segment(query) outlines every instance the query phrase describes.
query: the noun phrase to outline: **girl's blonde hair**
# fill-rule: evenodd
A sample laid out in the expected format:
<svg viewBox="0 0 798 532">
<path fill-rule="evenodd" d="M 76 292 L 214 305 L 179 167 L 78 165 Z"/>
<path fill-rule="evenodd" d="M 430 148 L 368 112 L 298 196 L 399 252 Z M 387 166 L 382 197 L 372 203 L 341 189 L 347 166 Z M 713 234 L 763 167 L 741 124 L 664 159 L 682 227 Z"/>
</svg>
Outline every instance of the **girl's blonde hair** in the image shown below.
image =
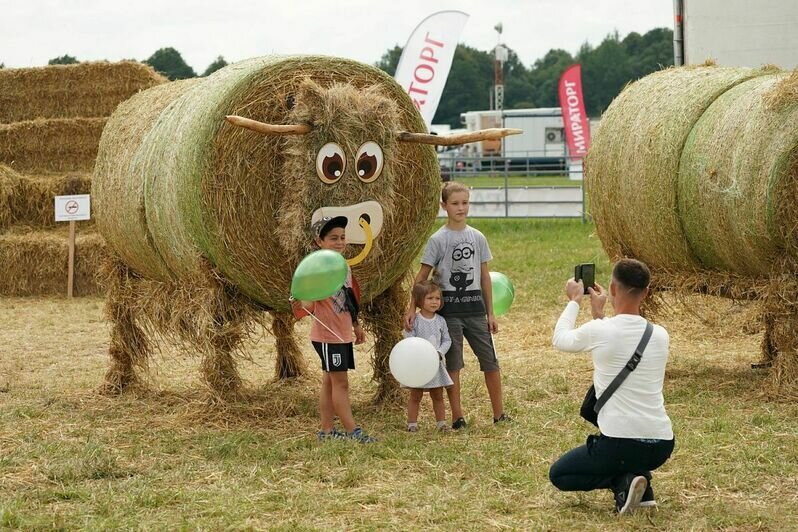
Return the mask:
<svg viewBox="0 0 798 532">
<path fill-rule="evenodd" d="M 413 287 L 412 292 L 413 299 L 416 307 L 422 308 L 424 300 L 428 295 L 437 292 L 442 294 L 442 288 L 435 282 L 430 280 L 426 280 L 415 284 Z M 441 302 L 442 307 L 443 302 Z"/>
<path fill-rule="evenodd" d="M 469 189 L 464 185 L 458 182 L 452 181 L 445 183 L 442 189 L 441 194 L 441 202 L 446 203 L 450 196 L 454 193 L 460 192 L 464 192 L 470 195 Z"/>
</svg>

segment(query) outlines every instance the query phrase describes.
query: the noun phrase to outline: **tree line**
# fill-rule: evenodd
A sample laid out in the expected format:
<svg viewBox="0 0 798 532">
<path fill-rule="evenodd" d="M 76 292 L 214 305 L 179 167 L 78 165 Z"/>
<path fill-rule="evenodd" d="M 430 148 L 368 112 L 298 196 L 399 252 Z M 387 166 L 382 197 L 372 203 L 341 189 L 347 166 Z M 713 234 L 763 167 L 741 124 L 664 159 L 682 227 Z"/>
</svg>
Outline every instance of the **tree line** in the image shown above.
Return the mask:
<svg viewBox="0 0 798 532">
<path fill-rule="evenodd" d="M 514 51 L 510 48 L 508 60 L 504 65 L 505 109 L 543 107 L 558 107 L 558 83 L 563 70 L 575 63 L 582 64 L 582 80 L 586 110 L 589 116 L 598 117 L 628 83 L 664 67 L 673 65 L 673 31 L 667 28 L 658 28 L 641 35 L 633 31 L 622 39 L 617 32 L 608 35 L 596 48 L 585 42 L 574 56 L 562 49 L 552 49 L 528 68 L 522 63 Z M 451 69 L 433 123 L 449 125 L 460 128 L 460 112 L 489 109 L 494 79 L 494 60 L 492 51 L 483 51 L 461 44 L 456 49 Z M 402 50 L 398 45 L 387 51 L 376 65 L 390 75 L 394 75 Z"/>
<path fill-rule="evenodd" d="M 174 47 L 166 47 L 158 50 L 142 62 L 151 66 L 157 71 L 172 81 L 182 79 L 196 77 L 199 75 L 184 60 L 179 52 Z M 206 76 L 222 68 L 228 64 L 224 57 L 220 55 L 209 65 L 201 75 Z M 80 62 L 76 57 L 69 55 L 63 55 L 49 60 L 47 65 L 59 65 L 76 64 Z M 4 68 L 4 64 L 0 62 L 0 68 Z"/>
<path fill-rule="evenodd" d="M 656 28 L 642 35 L 633 31 L 621 39 L 617 31 L 606 37 L 596 48 L 585 42 L 575 55 L 561 49 L 552 49 L 528 67 L 523 64 L 516 53 L 510 48 L 508 60 L 504 65 L 505 108 L 559 107 L 557 87 L 561 73 L 574 62 L 582 64 L 582 78 L 586 110 L 589 116 L 598 117 L 627 83 L 667 66 L 673 65 L 673 31 L 667 28 Z M 484 51 L 460 44 L 456 49 L 451 69 L 433 122 L 460 128 L 460 114 L 465 111 L 489 109 L 494 78 L 493 51 Z M 187 64 L 176 49 L 169 47 L 160 49 L 143 61 L 171 80 L 196 77 L 197 73 Z M 393 76 L 403 49 L 398 45 L 385 52 L 375 66 Z M 206 76 L 228 64 L 223 56 L 218 56 L 201 75 Z M 68 64 L 80 62 L 70 54 L 50 59 L 47 64 Z"/>
</svg>

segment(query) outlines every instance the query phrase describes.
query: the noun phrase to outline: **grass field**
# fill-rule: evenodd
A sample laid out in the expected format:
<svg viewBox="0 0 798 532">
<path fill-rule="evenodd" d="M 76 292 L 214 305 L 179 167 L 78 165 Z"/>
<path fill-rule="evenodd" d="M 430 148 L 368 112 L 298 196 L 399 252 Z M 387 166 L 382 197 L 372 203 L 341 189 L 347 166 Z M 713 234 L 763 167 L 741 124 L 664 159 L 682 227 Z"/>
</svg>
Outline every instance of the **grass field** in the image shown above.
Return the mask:
<svg viewBox="0 0 798 532">
<path fill-rule="evenodd" d="M 609 265 L 590 226 L 574 221 L 473 221 L 487 235 L 496 259 L 490 267 L 513 278 L 517 298 L 496 339 L 504 376 L 506 407 L 516 422 L 498 427 L 492 425 L 487 395 L 473 357 L 467 354 L 462 393 L 470 428 L 460 433 L 436 434 L 428 398 L 422 406 L 419 434 L 404 433 L 403 404 L 376 408 L 368 403 L 374 389 L 365 349 L 358 350 L 358 368 L 350 377 L 356 419 L 381 442 L 366 446 L 345 442 L 316 442 L 316 397 L 320 375 L 309 345 L 304 350 L 314 370 L 297 382 L 272 382 L 274 348 L 267 334 L 250 342 L 251 359 L 240 364 L 251 393 L 246 401 L 213 406 L 198 384 L 198 360 L 170 349 L 154 359 L 147 386 L 113 399 L 96 393 L 107 363 L 108 332 L 101 299 L 0 299 L 0 529 L 104 529 L 307 530 L 311 529 L 612 530 L 795 530 L 798 520 L 798 405 L 768 401 L 763 394 L 768 375 L 749 368 L 759 357 L 755 308 L 699 297 L 673 309 L 660 321 L 671 333 L 671 356 L 664 395 L 677 437 L 675 456 L 653 477 L 660 511 L 621 519 L 613 514 L 610 492 L 560 493 L 548 483 L 547 468 L 562 452 L 584 441 L 590 427 L 577 416 L 578 405 L 590 381 L 591 368 L 588 356 L 558 353 L 550 345 L 551 331 L 565 301 L 561 291 L 574 263 L 596 261 L 599 280 L 609 277 Z"/>
</svg>

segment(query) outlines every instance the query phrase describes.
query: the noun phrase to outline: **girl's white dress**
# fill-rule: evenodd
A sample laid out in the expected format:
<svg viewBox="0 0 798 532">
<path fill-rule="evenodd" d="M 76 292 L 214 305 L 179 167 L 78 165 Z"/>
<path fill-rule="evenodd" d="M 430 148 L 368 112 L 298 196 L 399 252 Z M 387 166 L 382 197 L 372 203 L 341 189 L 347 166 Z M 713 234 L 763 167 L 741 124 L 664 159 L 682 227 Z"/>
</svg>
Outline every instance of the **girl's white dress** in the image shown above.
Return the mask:
<svg viewBox="0 0 798 532">
<path fill-rule="evenodd" d="M 445 355 L 451 346 L 451 339 L 448 332 L 448 327 L 444 318 L 436 313 L 432 319 L 427 319 L 418 311 L 415 317 L 413 329 L 410 331 L 403 331 L 404 337 L 417 337 L 426 339 L 434 346 L 440 355 L 444 355 L 440 363 L 439 369 L 435 376 L 426 384 L 420 388 L 426 389 L 452 386 L 453 382 L 446 369 L 445 362 Z"/>
</svg>

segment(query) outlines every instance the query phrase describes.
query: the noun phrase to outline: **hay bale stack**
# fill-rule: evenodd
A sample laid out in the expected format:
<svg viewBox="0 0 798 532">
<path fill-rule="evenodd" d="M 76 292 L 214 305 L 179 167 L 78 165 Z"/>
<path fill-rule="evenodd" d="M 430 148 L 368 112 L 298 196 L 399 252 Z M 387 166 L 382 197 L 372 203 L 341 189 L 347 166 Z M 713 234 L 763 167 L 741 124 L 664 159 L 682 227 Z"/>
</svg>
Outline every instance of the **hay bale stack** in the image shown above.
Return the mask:
<svg viewBox="0 0 798 532">
<path fill-rule="evenodd" d="M 20 225 L 38 228 L 50 228 L 56 225 L 54 218 L 54 197 L 64 195 L 89 194 L 91 187 L 91 174 L 83 172 L 41 176 L 37 175 L 20 175 L 13 192 L 9 199 L 10 212 L 12 223 Z M 81 222 L 84 229 L 94 226 L 93 220 Z"/>
<path fill-rule="evenodd" d="M 9 231 L 0 238 L 0 263 L 4 267 L 0 279 L 0 295 L 45 295 L 65 293 L 67 238 L 64 226 L 54 231 L 41 231 L 54 227 L 54 196 L 88 193 L 99 140 L 107 118 L 120 103 L 141 90 L 167 82 L 148 66 L 134 62 L 94 63 L 26 69 L 0 69 L 0 161 L 14 168 L 0 164 L 0 232 Z M 79 222 L 76 257 L 76 294 L 93 294 L 101 291 L 93 276 L 106 256 L 102 238 L 94 232 L 94 221 Z"/>
<path fill-rule="evenodd" d="M 43 119 L 5 124 L 0 124 L 0 163 L 12 165 L 18 171 L 51 172 L 92 171 L 101 134 L 107 118 L 60 118 L 58 119 Z"/>
<path fill-rule="evenodd" d="M 603 116 L 585 163 L 585 184 L 591 203 L 591 213 L 596 223 L 599 236 L 610 257 L 634 256 L 652 265 L 673 270 L 690 270 L 700 266 L 691 251 L 678 214 L 677 179 L 682 150 L 692 128 L 712 102 L 726 91 L 745 80 L 763 74 L 756 70 L 704 66 L 666 69 L 648 76 L 626 87 L 612 103 Z"/>
<path fill-rule="evenodd" d="M 12 207 L 12 200 L 20 177 L 21 176 L 6 165 L 0 164 L 0 233 L 10 226 L 13 220 Z"/>
<path fill-rule="evenodd" d="M 68 237 L 64 229 L 47 231 L 27 231 L 13 230 L 0 236 L 0 262 L 3 266 L 3 275 L 0 275 L 0 294 L 7 296 L 27 296 L 49 294 L 67 294 Z M 98 267 L 107 257 L 104 240 L 99 234 L 91 232 L 84 234 L 80 232 L 76 238 L 74 293 L 79 296 L 102 294 L 102 288 L 96 278 Z"/>
<path fill-rule="evenodd" d="M 774 108 L 766 104 L 765 96 L 771 93 L 789 77 L 782 73 L 751 79 L 729 90 L 712 103 L 693 127 L 682 153 L 678 183 L 679 214 L 691 248 L 703 268 L 756 277 L 769 276 L 775 261 L 792 240 L 793 250 L 798 239 L 798 205 L 796 198 L 798 143 L 798 99 L 791 105 Z"/>
<path fill-rule="evenodd" d="M 45 118 L 105 117 L 110 115 L 118 104 L 140 91 L 168 81 L 147 65 L 132 61 L 125 61 L 116 63 L 99 62 L 20 69 L 0 69 L 0 123 L 8 123 Z"/>
<path fill-rule="evenodd" d="M 293 268 L 311 248 L 310 216 L 317 208 L 373 200 L 382 205 L 386 222 L 367 259 L 355 269 L 366 300 L 383 291 L 403 275 L 422 246 L 437 209 L 439 175 L 434 150 L 429 146 L 397 143 L 394 130 L 424 131 L 424 126 L 406 93 L 386 74 L 370 66 L 347 60 L 323 57 L 269 57 L 249 60 L 224 68 L 179 95 L 160 112 L 132 113 L 125 121 L 112 116 L 104 136 L 93 181 L 93 196 L 108 208 L 116 196 L 144 191 L 145 218 L 135 217 L 110 208 L 97 209 L 98 227 L 135 271 L 164 280 L 191 280 L 206 257 L 229 281 L 257 304 L 271 309 L 289 310 L 287 298 Z M 315 174 L 316 153 L 332 139 L 342 147 L 350 161 L 339 184 L 325 187 Z M 384 177 L 369 184 L 357 179 L 352 158 L 365 141 L 377 141 L 385 153 Z M 271 124 L 312 124 L 313 130 L 307 135 L 265 137 L 225 123 L 224 116 L 238 114 Z M 156 88 L 141 95 L 142 100 L 162 105 Z M 159 254 L 168 272 L 154 272 L 152 254 Z M 143 237 L 128 241 L 130 223 L 147 223 L 134 231 Z M 141 203 L 137 195 L 126 210 L 133 211 Z M 141 180 L 134 185 L 119 176 Z M 139 143 L 135 153 L 125 149 Z M 135 137 L 146 130 L 143 140 Z"/>
</svg>

